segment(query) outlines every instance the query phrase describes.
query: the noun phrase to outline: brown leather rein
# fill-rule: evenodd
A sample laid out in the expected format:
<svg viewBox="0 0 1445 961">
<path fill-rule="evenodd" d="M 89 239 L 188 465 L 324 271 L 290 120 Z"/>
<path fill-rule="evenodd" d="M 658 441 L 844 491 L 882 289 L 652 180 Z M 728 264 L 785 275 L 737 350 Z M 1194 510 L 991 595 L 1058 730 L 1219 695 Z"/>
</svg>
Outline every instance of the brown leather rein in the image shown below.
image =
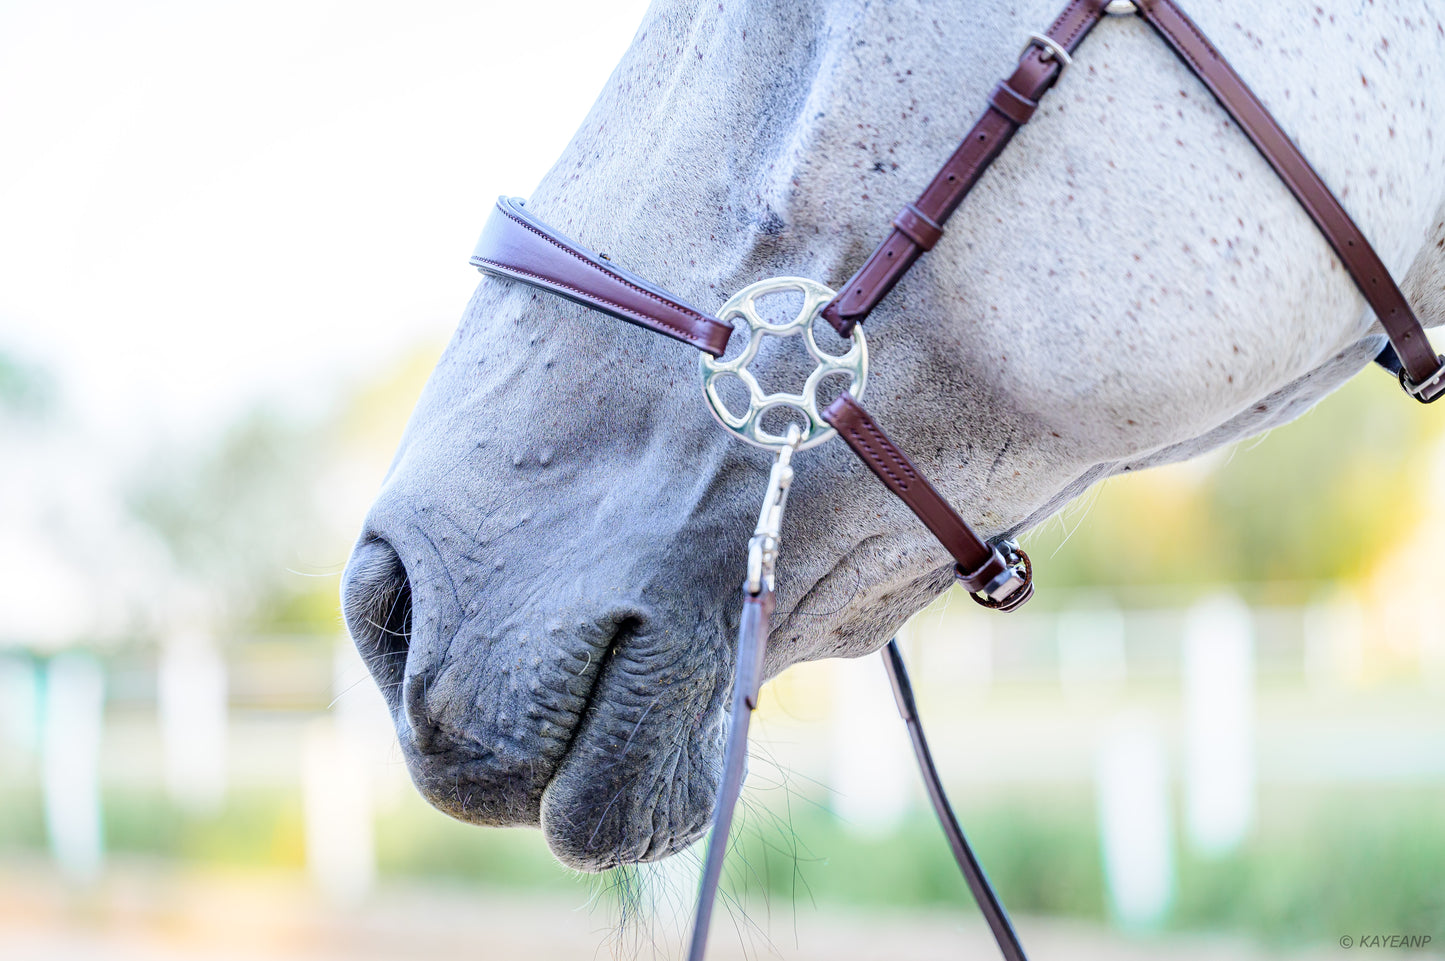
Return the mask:
<svg viewBox="0 0 1445 961">
<path fill-rule="evenodd" d="M 837 294 L 806 309 L 795 327 L 821 315 L 842 336 L 849 338 L 919 257 L 938 243 L 948 219 L 1071 62 L 1071 53 L 1106 15 L 1140 15 L 1204 83 L 1283 180 L 1327 239 L 1379 320 L 1390 343 L 1375 360 L 1398 375 L 1404 389 L 1424 404 L 1445 394 L 1445 358 L 1435 354 L 1416 315 L 1370 243 L 1270 113 L 1174 0 L 1072 0 L 1045 33 L 1032 35 L 1014 72 L 993 89 L 986 110 L 921 194 L 894 217 L 891 232 Z M 708 358 L 722 358 L 734 326 L 702 311 L 558 233 L 529 214 L 521 200 L 501 198 L 490 216 L 470 261 L 482 272 L 527 283 L 696 347 Z M 779 394 L 761 398 L 764 409 L 777 398 L 833 428 L 878 478 L 921 520 L 953 557 L 957 578 L 980 604 L 1003 611 L 1015 610 L 1033 596 L 1032 569 L 1027 555 L 1009 540 L 984 541 L 949 505 L 858 402 L 866 372 L 866 351 L 859 340 L 850 353 L 861 356 L 848 389 L 819 414 L 813 397 Z M 779 453 L 750 555 L 740 628 L 728 747 L 689 952 L 692 961 L 702 958 L 733 810 L 743 779 L 748 721 L 757 699 L 772 602 L 772 569 L 794 451 L 818 441 L 790 434 L 786 444 L 760 442 L 714 408 L 723 425 Z M 1005 958 L 1024 959 L 1017 937 L 954 818 L 929 755 L 898 646 L 890 642 L 884 659 L 932 801 L 959 864 Z M 734 296 L 732 316 L 748 316 L 748 305 Z M 716 363 L 713 369 L 736 374 L 739 362 Z M 754 335 L 781 331 L 750 320 Z M 806 291 L 820 285 L 794 278 L 782 278 Z"/>
</svg>

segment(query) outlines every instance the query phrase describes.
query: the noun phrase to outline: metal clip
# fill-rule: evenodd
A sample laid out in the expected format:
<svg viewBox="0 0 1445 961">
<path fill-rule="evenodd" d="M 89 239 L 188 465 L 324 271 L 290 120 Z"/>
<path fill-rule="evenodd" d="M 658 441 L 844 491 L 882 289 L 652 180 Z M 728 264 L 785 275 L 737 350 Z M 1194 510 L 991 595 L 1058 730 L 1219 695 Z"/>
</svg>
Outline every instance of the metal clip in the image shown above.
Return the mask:
<svg viewBox="0 0 1445 961">
<path fill-rule="evenodd" d="M 748 568 L 746 590 L 750 595 L 758 595 L 766 588 L 771 591 L 774 585 L 774 569 L 780 543 L 782 517 L 794 472 L 791 466 L 792 456 L 802 442 L 803 436 L 799 426 L 791 424 L 785 437 L 786 445 L 779 449 L 770 472 L 768 487 L 755 531 L 749 542 Z"/>
<path fill-rule="evenodd" d="M 1112 16 L 1120 16 L 1133 15 L 1139 12 L 1137 4 L 1131 0 L 1110 0 L 1103 11 L 1105 15 Z"/>
</svg>

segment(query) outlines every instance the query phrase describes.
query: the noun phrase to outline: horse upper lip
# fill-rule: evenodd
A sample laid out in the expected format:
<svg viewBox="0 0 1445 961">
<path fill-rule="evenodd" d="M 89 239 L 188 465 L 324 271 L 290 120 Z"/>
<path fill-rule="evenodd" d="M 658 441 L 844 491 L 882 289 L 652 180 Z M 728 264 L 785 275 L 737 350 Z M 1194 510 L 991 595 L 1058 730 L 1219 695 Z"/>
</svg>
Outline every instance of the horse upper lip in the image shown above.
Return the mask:
<svg viewBox="0 0 1445 961">
<path fill-rule="evenodd" d="M 578 695 L 583 701 L 581 708 L 577 711 L 552 770 L 552 778 L 563 767 L 585 725 L 589 714 L 593 711 L 604 675 L 615 665 L 615 656 L 619 643 L 634 630 L 635 621 L 624 619 L 615 628 L 604 646 L 595 655 L 595 668 L 591 659 L 580 674 L 590 672 L 585 693 Z M 570 679 L 568 685 L 570 691 Z"/>
</svg>

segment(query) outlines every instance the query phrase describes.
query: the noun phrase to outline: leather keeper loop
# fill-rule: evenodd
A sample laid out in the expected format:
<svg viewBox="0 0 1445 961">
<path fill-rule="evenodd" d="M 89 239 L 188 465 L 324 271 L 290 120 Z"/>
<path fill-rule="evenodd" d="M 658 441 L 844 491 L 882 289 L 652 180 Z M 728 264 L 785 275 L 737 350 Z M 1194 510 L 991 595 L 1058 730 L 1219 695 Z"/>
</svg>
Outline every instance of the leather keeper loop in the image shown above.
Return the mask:
<svg viewBox="0 0 1445 961">
<path fill-rule="evenodd" d="M 893 226 L 905 235 L 924 251 L 931 250 L 944 233 L 942 227 L 920 211 L 914 204 L 908 204 L 896 215 L 892 222 Z"/>
<path fill-rule="evenodd" d="M 955 564 L 955 574 L 957 579 L 970 593 L 975 594 L 981 591 L 999 575 L 1007 569 L 1007 563 L 998 549 L 994 547 L 989 558 L 973 572 L 965 572 L 959 565 Z"/>
<path fill-rule="evenodd" d="M 1005 81 L 997 84 L 990 96 L 989 101 L 992 106 L 1015 124 L 1021 126 L 1029 121 L 1038 107 L 1037 101 L 1025 97 L 1016 91 Z"/>
</svg>

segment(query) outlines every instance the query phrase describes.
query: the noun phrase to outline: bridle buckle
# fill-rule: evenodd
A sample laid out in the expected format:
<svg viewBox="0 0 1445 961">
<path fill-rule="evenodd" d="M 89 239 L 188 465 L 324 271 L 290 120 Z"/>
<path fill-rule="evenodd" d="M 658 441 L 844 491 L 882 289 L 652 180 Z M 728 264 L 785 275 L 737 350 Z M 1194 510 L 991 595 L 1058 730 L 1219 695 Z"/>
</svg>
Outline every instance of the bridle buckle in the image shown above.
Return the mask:
<svg viewBox="0 0 1445 961">
<path fill-rule="evenodd" d="M 1044 61 L 1057 60 L 1062 71 L 1072 65 L 1073 58 L 1066 48 L 1052 37 L 1042 33 L 1031 33 L 1028 41 L 1019 53 L 1019 59 L 1023 58 L 1034 46 L 1044 49 L 1039 58 Z M 1101 12 L 1108 16 L 1125 16 L 1137 14 L 1140 7 L 1132 0 L 1110 0 Z"/>
<path fill-rule="evenodd" d="M 1423 404 L 1430 404 L 1445 394 L 1445 355 L 1436 355 L 1439 365 L 1434 373 L 1418 384 L 1411 380 L 1406 369 L 1402 367 L 1399 373 L 1399 378 L 1401 386 L 1407 393 Z"/>
<path fill-rule="evenodd" d="M 993 544 L 994 555 L 989 564 L 997 563 L 1002 567 L 990 580 L 970 593 L 974 601 L 984 607 L 1006 613 L 1018 609 L 1033 596 L 1034 590 L 1031 560 L 1015 541 L 1005 539 Z M 959 580 L 964 582 L 966 587 L 974 587 L 959 571 Z"/>
<path fill-rule="evenodd" d="M 1040 33 L 1031 33 L 1028 41 L 1021 50 L 1019 54 L 1021 60 L 1035 45 L 1044 49 L 1039 58 L 1045 61 L 1057 59 L 1062 70 L 1072 65 L 1073 59 L 1066 48 L 1048 35 Z"/>
</svg>

